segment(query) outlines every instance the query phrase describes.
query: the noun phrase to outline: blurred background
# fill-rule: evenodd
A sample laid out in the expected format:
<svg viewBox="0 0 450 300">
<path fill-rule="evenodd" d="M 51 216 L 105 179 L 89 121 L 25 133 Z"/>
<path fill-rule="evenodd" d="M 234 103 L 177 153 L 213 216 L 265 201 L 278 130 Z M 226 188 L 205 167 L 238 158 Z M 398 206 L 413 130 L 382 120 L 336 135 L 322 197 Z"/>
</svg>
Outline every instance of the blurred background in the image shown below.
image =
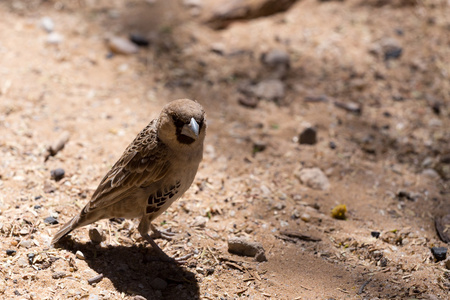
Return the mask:
<svg viewBox="0 0 450 300">
<path fill-rule="evenodd" d="M 450 292 L 450 263 L 446 254 L 450 237 L 450 118 L 450 2 L 446 0 L 328 0 L 164 0 L 66 0 L 13 0 L 0 2 L 0 202 L 1 266 L 0 293 L 11 299 L 62 299 L 88 297 L 92 299 L 234 299 L 245 296 L 254 299 L 370 299 L 403 298 L 447 299 Z M 144 261 L 148 248 L 138 238 L 135 221 L 99 221 L 107 242 L 95 246 L 84 227 L 73 234 L 74 243 L 66 249 L 54 249 L 48 245 L 53 234 L 88 201 L 99 182 L 137 133 L 156 117 L 167 102 L 180 98 L 196 99 L 207 111 L 208 130 L 203 161 L 192 188 L 156 222 L 180 234 L 178 240 L 160 243 L 168 254 L 195 252 L 194 258 L 184 267 L 169 267 Z M 233 236 L 261 243 L 267 262 L 229 253 L 229 240 Z M 105 277 L 93 285 L 86 280 L 100 273 Z"/>
</svg>

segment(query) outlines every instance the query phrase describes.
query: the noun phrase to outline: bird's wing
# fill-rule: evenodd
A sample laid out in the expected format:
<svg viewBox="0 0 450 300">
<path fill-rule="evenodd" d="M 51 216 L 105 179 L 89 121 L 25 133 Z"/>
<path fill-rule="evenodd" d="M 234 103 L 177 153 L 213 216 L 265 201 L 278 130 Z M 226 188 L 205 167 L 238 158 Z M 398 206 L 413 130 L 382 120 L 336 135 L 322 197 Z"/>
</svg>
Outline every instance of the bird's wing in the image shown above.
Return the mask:
<svg viewBox="0 0 450 300">
<path fill-rule="evenodd" d="M 86 213 L 97 209 L 101 209 L 111 205 L 123 199 L 131 194 L 137 188 L 148 186 L 164 177 L 169 169 L 170 164 L 166 158 L 167 152 L 164 145 L 159 143 L 156 133 L 156 120 L 153 120 L 147 127 L 142 130 L 131 144 L 127 148 L 121 157 L 115 164 L 102 180 L 97 189 L 93 195 L 91 200 L 83 211 Z"/>
</svg>

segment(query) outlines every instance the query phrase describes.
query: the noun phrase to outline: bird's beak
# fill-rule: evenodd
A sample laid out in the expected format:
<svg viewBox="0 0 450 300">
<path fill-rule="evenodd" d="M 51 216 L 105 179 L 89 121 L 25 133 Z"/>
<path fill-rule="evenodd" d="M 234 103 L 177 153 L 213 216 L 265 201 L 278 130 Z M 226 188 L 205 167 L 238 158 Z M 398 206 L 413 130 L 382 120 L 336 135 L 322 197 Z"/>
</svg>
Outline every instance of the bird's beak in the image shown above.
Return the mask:
<svg viewBox="0 0 450 300">
<path fill-rule="evenodd" d="M 194 139 L 197 139 L 199 134 L 199 125 L 195 120 L 194 118 L 191 118 L 191 120 L 189 124 L 185 124 L 182 129 L 181 134 L 190 137 Z"/>
</svg>

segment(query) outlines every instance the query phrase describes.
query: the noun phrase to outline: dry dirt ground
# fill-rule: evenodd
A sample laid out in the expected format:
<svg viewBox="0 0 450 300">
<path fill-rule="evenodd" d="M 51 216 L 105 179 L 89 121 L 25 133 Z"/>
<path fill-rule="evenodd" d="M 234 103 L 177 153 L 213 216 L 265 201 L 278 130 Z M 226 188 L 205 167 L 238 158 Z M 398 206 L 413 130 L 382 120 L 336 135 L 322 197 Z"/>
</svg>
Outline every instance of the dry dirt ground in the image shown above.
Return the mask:
<svg viewBox="0 0 450 300">
<path fill-rule="evenodd" d="M 450 213 L 450 146 L 450 3 L 445 0 L 409 1 L 299 1 L 286 12 L 244 22 L 237 22 L 218 32 L 203 23 L 219 1 L 190 1 L 201 6 L 190 8 L 182 1 L 100 0 L 59 1 L 13 0 L 0 2 L 0 235 L 0 299 L 425 299 L 449 299 L 450 277 L 444 261 L 436 262 L 429 250 L 435 246 L 449 247 L 437 236 L 434 218 Z M 98 246 L 91 243 L 87 228 L 78 229 L 57 249 L 49 244 L 53 234 L 86 204 L 100 180 L 135 136 L 170 100 L 187 97 L 198 100 L 206 108 L 209 125 L 203 161 L 192 188 L 156 221 L 156 225 L 178 233 L 174 241 L 156 240 L 171 257 L 195 253 L 183 266 L 147 260 L 153 250 L 138 237 L 136 220 L 105 220 L 97 223 L 107 240 Z M 290 56 L 290 70 L 279 80 L 286 88 L 276 100 L 260 99 L 255 109 L 242 106 L 238 100 L 255 100 L 244 90 L 273 75 L 260 61 L 260 55 L 273 49 L 285 50 Z M 150 38 L 150 46 L 132 55 L 111 55 L 104 39 L 111 35 L 126 37 L 133 32 Z M 228 253 L 227 239 L 237 236 L 262 243 L 268 261 Z M 327 190 L 316 190 L 299 181 L 299 171 L 317 167 L 325 173 L 331 184 Z M 307 122 L 316 128 L 319 140 L 313 145 L 300 145 L 296 139 Z M 46 149 L 66 131 L 71 135 L 63 150 L 44 162 Z M 41 26 L 43 16 L 53 19 L 54 31 L 64 38 L 49 45 L 49 35 Z M 338 204 L 347 205 L 346 221 L 332 218 L 330 212 Z M 363 110 L 354 113 L 334 105 L 335 101 L 355 104 Z M 400 57 L 384 60 L 383 52 L 390 49 L 402 49 Z M 49 175 L 56 167 L 65 169 L 65 177 L 57 182 Z M 287 231 L 320 239 L 308 241 L 282 235 Z M 87 279 L 103 273 L 101 281 L 90 284 Z M 46 224 L 45 218 L 54 217 L 60 224 Z M 381 233 L 378 239 L 370 235 L 373 230 Z M 84 260 L 75 254 L 78 250 L 84 254 Z"/>
</svg>

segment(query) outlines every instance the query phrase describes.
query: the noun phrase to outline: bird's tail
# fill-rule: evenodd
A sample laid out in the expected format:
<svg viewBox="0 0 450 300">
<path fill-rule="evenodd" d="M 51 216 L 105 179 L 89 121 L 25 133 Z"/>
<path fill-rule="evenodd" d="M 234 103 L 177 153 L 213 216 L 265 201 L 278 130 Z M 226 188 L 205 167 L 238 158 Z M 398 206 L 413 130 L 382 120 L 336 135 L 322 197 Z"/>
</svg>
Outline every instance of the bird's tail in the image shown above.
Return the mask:
<svg viewBox="0 0 450 300">
<path fill-rule="evenodd" d="M 80 217 L 80 215 L 78 214 L 63 226 L 55 235 L 52 240 L 52 244 L 56 244 L 59 240 L 68 234 L 73 230 L 78 227 L 80 227 L 78 225 Z"/>
</svg>

